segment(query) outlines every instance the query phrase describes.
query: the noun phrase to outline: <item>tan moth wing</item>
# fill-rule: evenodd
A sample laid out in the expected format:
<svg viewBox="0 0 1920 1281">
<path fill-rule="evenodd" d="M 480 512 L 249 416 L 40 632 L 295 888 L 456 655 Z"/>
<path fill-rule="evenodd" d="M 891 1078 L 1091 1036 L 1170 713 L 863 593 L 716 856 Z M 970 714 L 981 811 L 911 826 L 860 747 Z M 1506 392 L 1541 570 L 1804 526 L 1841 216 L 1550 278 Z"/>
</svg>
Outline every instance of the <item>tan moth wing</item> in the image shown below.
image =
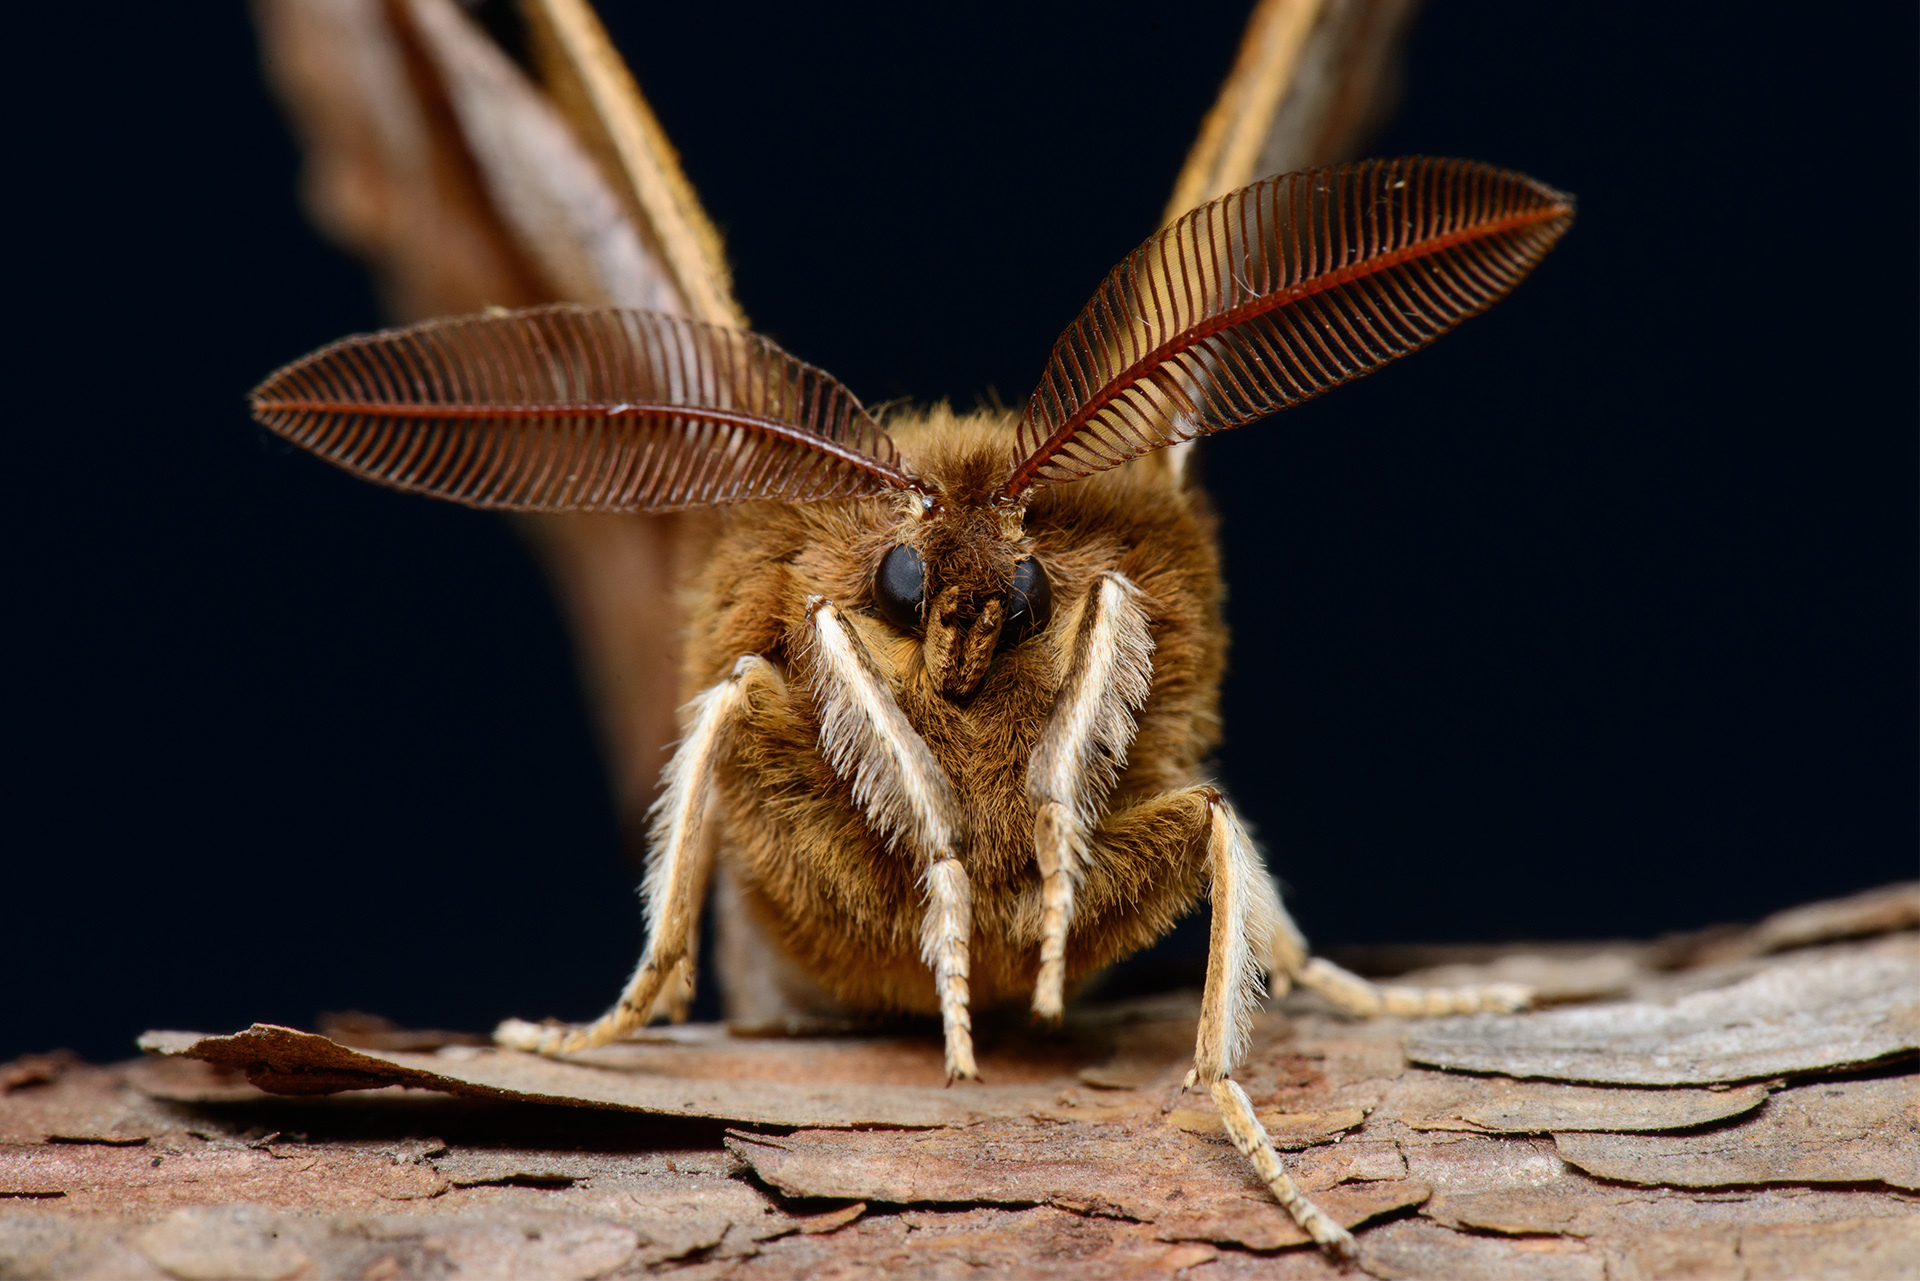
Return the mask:
<svg viewBox="0 0 1920 1281">
<path fill-rule="evenodd" d="M 1358 163 L 1270 178 L 1193 211 L 1152 238 L 1116 267 L 1057 344 L 1019 427 L 1021 459 L 1001 492 L 1012 499 L 1038 481 L 1070 481 L 1164 447 L 1231 428 L 1307 399 L 1416 349 L 1501 298 L 1535 266 L 1572 222 L 1572 198 L 1524 176 L 1472 162 L 1420 157 Z"/>
<path fill-rule="evenodd" d="M 321 229 L 367 260 L 386 286 L 386 308 L 400 322 L 557 300 L 636 307 L 740 326 L 717 239 L 648 110 L 589 11 L 576 0 L 528 0 L 523 6 L 546 84 L 534 84 L 453 0 L 254 0 L 264 64 L 304 145 L 303 197 Z M 607 139 L 651 139 L 618 147 Z"/>
<path fill-rule="evenodd" d="M 891 441 L 845 386 L 758 335 L 654 313 L 562 305 L 433 322 L 337 342 L 274 373 L 251 396 L 255 416 L 280 435 L 365 479 L 478 507 L 525 511 L 665 512 L 759 499 L 804 502 L 872 495 L 908 485 Z"/>
<path fill-rule="evenodd" d="M 716 324 L 744 328 L 747 322 L 735 299 L 719 233 L 707 217 L 692 186 L 681 171 L 674 150 L 587 0 L 524 0 L 520 8 L 527 21 L 543 86 L 580 141 L 596 157 L 653 257 L 671 279 L 684 305 L 671 309 Z"/>
<path fill-rule="evenodd" d="M 389 317 L 400 322 L 480 310 L 487 305 L 520 306 L 558 299 L 492 204 L 435 67 L 400 7 L 380 0 L 256 0 L 252 7 L 261 42 L 262 65 L 302 146 L 301 196 L 317 228 L 368 263 Z"/>
<path fill-rule="evenodd" d="M 1398 100 L 1401 55 L 1419 0 L 1260 0 L 1249 20 L 1234 65 L 1187 158 L 1161 221 L 1163 226 L 1196 207 L 1264 177 L 1352 159 L 1364 149 L 1368 137 L 1383 124 Z"/>
</svg>

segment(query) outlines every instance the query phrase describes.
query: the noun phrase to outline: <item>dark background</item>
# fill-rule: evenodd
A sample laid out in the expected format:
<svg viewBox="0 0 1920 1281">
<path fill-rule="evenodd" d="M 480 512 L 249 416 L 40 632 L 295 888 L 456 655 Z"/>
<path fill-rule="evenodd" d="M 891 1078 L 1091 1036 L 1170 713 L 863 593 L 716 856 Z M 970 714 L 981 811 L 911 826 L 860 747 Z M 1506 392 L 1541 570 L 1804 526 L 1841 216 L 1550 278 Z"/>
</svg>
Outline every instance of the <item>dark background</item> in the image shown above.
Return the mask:
<svg viewBox="0 0 1920 1281">
<path fill-rule="evenodd" d="M 1580 195 L 1574 232 L 1514 298 L 1422 354 L 1301 410 L 1208 444 L 1204 463 L 1224 517 L 1235 644 L 1222 767 L 1318 943 L 1640 935 L 1734 919 L 1915 874 L 1915 14 L 1912 6 L 1577 4 L 1435 2 L 1416 32 L 1403 110 L 1374 151 L 1455 153 L 1520 168 Z M 222 1030 L 358 1006 L 414 1024 L 484 1029 L 500 1016 L 598 1013 L 637 954 L 638 916 L 563 634 L 532 562 L 498 519 L 369 488 L 268 440 L 245 419 L 242 393 L 274 365 L 379 319 L 361 270 L 308 231 L 294 202 L 296 156 L 257 75 L 251 33 L 238 5 L 33 6 L 14 17 L 9 93 L 8 594 L 4 862 L 0 864 L 0 1056 L 59 1045 L 116 1058 L 150 1025 Z M 885 6 L 823 18 L 786 3 L 639 7 L 606 0 L 607 15 L 727 239 L 755 324 L 872 400 L 1025 396 L 1053 339 L 1113 262 L 1148 233 L 1239 37 L 1246 0 L 1169 4 Z"/>
</svg>

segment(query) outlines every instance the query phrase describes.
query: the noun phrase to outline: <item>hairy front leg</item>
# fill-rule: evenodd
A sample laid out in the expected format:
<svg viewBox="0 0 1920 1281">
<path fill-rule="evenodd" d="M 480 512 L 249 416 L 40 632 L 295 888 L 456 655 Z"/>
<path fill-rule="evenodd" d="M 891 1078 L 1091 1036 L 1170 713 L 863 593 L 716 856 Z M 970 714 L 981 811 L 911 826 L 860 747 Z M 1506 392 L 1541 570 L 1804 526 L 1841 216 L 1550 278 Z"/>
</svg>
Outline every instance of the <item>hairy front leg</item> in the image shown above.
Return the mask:
<svg viewBox="0 0 1920 1281">
<path fill-rule="evenodd" d="M 923 960 L 933 971 L 944 1036 L 947 1079 L 978 1077 L 972 1042 L 969 1005 L 969 962 L 972 927 L 970 878 L 961 856 L 965 838 L 963 813 L 948 777 L 894 699 L 866 647 L 832 603 L 816 597 L 808 603 L 812 625 L 814 694 L 821 718 L 821 747 L 836 773 L 852 782 L 854 798 L 876 830 L 909 850 L 916 859 L 925 900 L 920 939 Z"/>
<path fill-rule="evenodd" d="M 754 682 L 780 683 L 778 674 L 765 660 L 750 654 L 739 659 L 728 679 L 700 694 L 688 707 L 687 732 L 664 771 L 662 793 L 652 809 L 648 864 L 643 883 L 647 931 L 647 948 L 614 1008 L 585 1028 L 507 1020 L 496 1029 L 495 1040 L 505 1046 L 544 1053 L 573 1053 L 613 1042 L 649 1022 L 670 980 L 678 979 L 691 991 L 694 941 L 712 863 L 714 835 L 710 821 L 713 773 Z"/>
<path fill-rule="evenodd" d="M 1062 1015 L 1067 937 L 1075 914 L 1075 899 L 1087 869 L 1090 834 L 1122 768 L 1136 731 L 1135 715 L 1149 694 L 1152 673 L 1149 622 L 1139 589 L 1118 572 L 1099 575 L 1086 597 L 1073 635 L 1065 679 L 1028 764 L 1028 796 L 1034 810 L 1034 850 L 1043 885 L 1040 960 L 1032 1006 L 1035 1017 L 1056 1022 Z"/>
</svg>

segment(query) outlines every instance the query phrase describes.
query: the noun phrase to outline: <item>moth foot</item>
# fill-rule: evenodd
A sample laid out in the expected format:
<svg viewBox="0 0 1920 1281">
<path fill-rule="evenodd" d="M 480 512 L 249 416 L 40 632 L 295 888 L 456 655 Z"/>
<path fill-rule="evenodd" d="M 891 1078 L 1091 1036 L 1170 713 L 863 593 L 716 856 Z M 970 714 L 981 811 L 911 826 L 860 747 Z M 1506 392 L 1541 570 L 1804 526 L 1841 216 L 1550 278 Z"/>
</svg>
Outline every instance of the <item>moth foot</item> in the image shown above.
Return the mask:
<svg viewBox="0 0 1920 1281">
<path fill-rule="evenodd" d="M 1062 976 L 1057 972 L 1050 974 L 1043 969 L 1035 991 L 1031 1007 L 1033 1021 L 1040 1024 L 1057 1025 L 1062 1021 L 1064 1012 L 1063 987 Z"/>
<path fill-rule="evenodd" d="M 534 1053 L 551 1054 L 560 1052 L 562 1042 L 572 1029 L 568 1025 L 552 1023 L 536 1023 L 519 1019 L 506 1019 L 494 1029 L 493 1040 L 497 1046 Z"/>
</svg>

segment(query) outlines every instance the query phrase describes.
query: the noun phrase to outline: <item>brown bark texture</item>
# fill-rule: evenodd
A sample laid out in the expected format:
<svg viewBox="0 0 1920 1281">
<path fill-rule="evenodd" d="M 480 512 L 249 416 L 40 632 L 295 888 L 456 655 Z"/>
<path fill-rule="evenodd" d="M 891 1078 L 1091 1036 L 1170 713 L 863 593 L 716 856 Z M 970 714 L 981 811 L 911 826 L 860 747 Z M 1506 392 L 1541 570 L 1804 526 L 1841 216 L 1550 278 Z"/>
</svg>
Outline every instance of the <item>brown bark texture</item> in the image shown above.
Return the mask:
<svg viewBox="0 0 1920 1281">
<path fill-rule="evenodd" d="M 1333 1277 L 1340 1269 L 1312 1248 L 1229 1146 L 1206 1092 L 1185 1092 L 1197 993 L 1079 1005 L 1058 1033 L 982 1020 L 982 1084 L 944 1088 L 939 1035 L 931 1026 L 881 1026 L 782 1036 L 724 1024 L 656 1027 L 627 1042 L 561 1062 L 491 1048 L 475 1036 L 398 1030 L 366 1016 L 332 1018 L 319 1034 L 260 1024 L 233 1035 L 150 1032 L 144 1060 L 95 1067 L 55 1053 L 0 1065 L 0 1277 L 302 1278 L 720 1276 L 746 1279 L 815 1276 Z M 1309 1195 L 1359 1236 L 1359 1274 L 1385 1278 L 1912 1277 L 1920 1264 L 1920 884 L 1786 912 L 1755 927 L 1651 943 L 1455 948 L 1372 959 L 1426 962 L 1413 982 L 1525 978 L 1542 985 L 1547 1006 L 1521 1015 L 1354 1022 L 1299 994 L 1269 1005 L 1240 1079 Z"/>
</svg>

